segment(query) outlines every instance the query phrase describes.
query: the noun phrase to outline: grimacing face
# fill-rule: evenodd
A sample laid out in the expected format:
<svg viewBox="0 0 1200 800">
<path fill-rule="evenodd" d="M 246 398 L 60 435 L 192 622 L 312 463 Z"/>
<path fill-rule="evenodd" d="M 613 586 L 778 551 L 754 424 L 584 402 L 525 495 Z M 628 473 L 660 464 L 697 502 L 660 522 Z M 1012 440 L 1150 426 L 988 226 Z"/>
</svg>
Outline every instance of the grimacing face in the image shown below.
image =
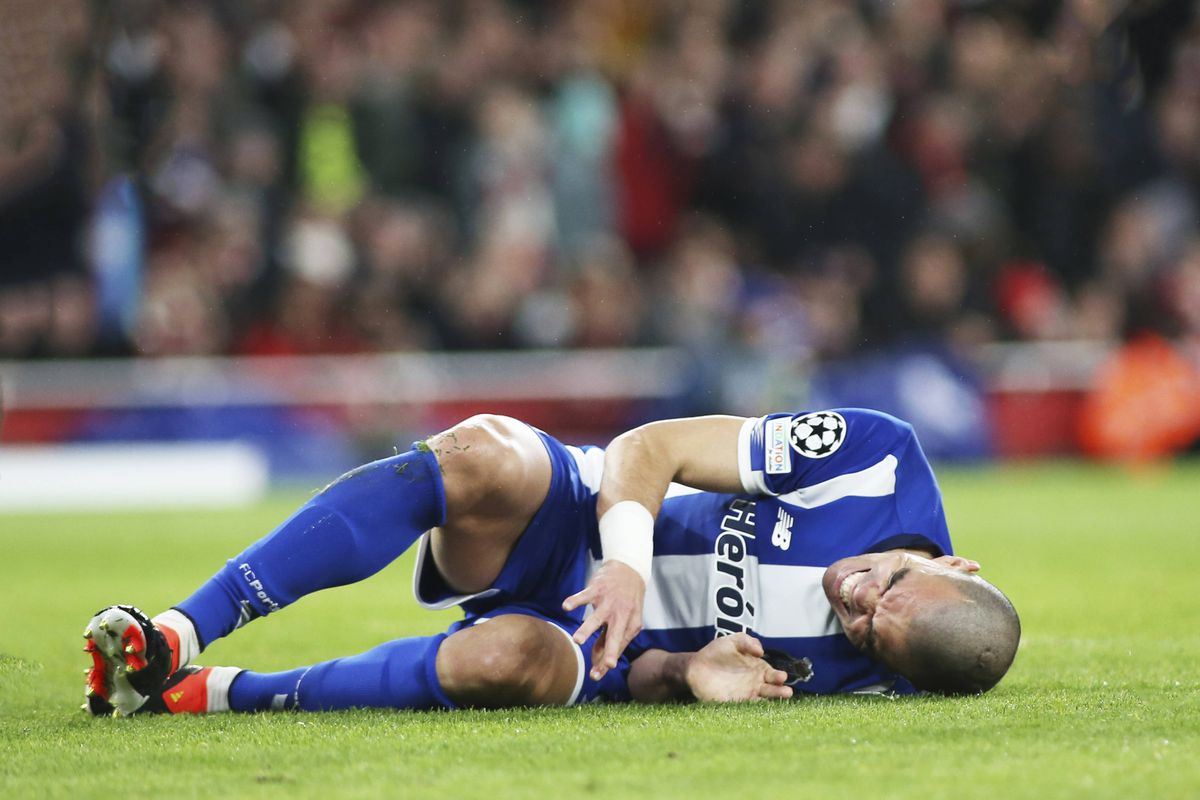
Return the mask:
<svg viewBox="0 0 1200 800">
<path fill-rule="evenodd" d="M 959 595 L 955 581 L 968 580 L 980 567 L 977 562 L 955 556 L 929 558 L 911 551 L 897 550 L 843 558 L 829 566 L 823 575 L 823 589 L 847 636 L 854 645 L 868 655 L 903 673 L 907 631 L 916 611 L 931 602 L 952 601 Z"/>
</svg>

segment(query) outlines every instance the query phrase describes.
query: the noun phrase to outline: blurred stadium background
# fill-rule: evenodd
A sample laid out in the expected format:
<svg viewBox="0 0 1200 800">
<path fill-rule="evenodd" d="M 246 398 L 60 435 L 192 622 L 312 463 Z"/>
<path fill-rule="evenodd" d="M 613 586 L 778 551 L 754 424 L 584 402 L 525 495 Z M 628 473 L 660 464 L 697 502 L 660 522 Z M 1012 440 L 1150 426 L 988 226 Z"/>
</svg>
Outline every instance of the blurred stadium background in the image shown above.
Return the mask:
<svg viewBox="0 0 1200 800">
<path fill-rule="evenodd" d="M 1143 461 L 1194 448 L 1200 433 L 1200 8 L 1194 0 L 707 0 L 683 1 L 395 0 L 4 0 L 0 37 L 0 376 L 4 398 L 0 506 L 251 501 L 272 483 L 325 477 L 480 411 L 512 412 L 569 440 L 598 441 L 653 416 L 851 405 L 876 406 L 913 420 L 931 456 L 942 461 L 1075 455 Z M 86 470 L 87 481 L 62 481 L 64 462 Z"/>
</svg>

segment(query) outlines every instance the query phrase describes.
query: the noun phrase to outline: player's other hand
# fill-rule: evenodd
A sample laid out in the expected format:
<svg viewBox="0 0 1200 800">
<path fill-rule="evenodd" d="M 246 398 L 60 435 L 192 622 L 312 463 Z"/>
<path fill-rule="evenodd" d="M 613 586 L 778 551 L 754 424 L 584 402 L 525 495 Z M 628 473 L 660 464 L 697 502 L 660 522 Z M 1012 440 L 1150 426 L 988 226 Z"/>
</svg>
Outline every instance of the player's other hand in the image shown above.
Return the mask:
<svg viewBox="0 0 1200 800">
<path fill-rule="evenodd" d="M 696 700 L 716 702 L 736 702 L 766 699 L 786 699 L 792 697 L 792 689 L 786 685 L 787 673 L 773 668 L 762 658 L 764 651 L 761 641 L 745 633 L 737 633 L 714 640 L 694 654 L 686 669 L 686 682 Z"/>
<path fill-rule="evenodd" d="M 608 560 L 601 565 L 585 589 L 565 599 L 563 603 L 564 610 L 569 611 L 588 604 L 593 605 L 593 612 L 584 621 L 572 637 L 581 646 L 597 630 L 602 630 L 593 648 L 591 678 L 598 681 L 611 669 L 616 667 L 620 655 L 642 628 L 642 612 L 646 586 L 638 572 L 621 561 Z"/>
</svg>

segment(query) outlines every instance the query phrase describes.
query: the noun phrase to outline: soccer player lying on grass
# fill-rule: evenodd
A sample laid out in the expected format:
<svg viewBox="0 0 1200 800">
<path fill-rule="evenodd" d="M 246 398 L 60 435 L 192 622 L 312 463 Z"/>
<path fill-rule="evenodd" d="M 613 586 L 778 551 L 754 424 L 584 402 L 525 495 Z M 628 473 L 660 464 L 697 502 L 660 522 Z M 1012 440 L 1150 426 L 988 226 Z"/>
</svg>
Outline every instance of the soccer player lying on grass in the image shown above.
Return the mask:
<svg viewBox="0 0 1200 800">
<path fill-rule="evenodd" d="M 354 469 L 324 489 L 269 535 L 236 556 L 184 601 L 150 621 L 131 606 L 110 606 L 90 620 L 84 634 L 93 659 L 85 707 L 94 713 L 253 711 L 275 709 L 490 707 L 579 703 L 595 700 L 746 700 L 841 692 L 983 692 L 999 681 L 1014 657 L 1020 630 L 1015 610 L 1000 592 L 976 575 L 978 563 L 952 555 L 939 489 L 909 425 L 879 412 L 846 409 L 797 415 L 775 414 L 760 418 L 704 417 L 651 423 L 617 437 L 607 449 L 570 447 L 510 417 L 476 416 L 398 455 Z M 413 590 L 429 609 L 461 605 L 466 616 L 441 635 L 393 640 L 359 655 L 272 674 L 191 664 L 207 644 L 312 592 L 365 579 L 415 544 L 419 547 Z"/>
</svg>

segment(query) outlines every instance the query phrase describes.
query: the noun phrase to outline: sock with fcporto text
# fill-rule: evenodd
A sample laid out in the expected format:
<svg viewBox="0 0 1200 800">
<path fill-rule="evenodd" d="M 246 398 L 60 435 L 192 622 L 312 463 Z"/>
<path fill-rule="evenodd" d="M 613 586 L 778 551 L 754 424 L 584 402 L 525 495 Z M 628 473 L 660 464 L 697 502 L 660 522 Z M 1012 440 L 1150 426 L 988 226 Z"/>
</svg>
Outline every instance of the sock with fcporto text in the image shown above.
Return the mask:
<svg viewBox="0 0 1200 800">
<path fill-rule="evenodd" d="M 283 608 L 303 596 L 319 590 L 360 581 L 379 571 L 410 547 L 426 531 L 443 523 L 445 515 L 445 496 L 440 469 L 434 454 L 421 443 L 410 451 L 356 468 L 323 489 L 276 529 L 232 559 L 176 609 L 193 623 L 198 651 L 255 618 Z"/>
</svg>

